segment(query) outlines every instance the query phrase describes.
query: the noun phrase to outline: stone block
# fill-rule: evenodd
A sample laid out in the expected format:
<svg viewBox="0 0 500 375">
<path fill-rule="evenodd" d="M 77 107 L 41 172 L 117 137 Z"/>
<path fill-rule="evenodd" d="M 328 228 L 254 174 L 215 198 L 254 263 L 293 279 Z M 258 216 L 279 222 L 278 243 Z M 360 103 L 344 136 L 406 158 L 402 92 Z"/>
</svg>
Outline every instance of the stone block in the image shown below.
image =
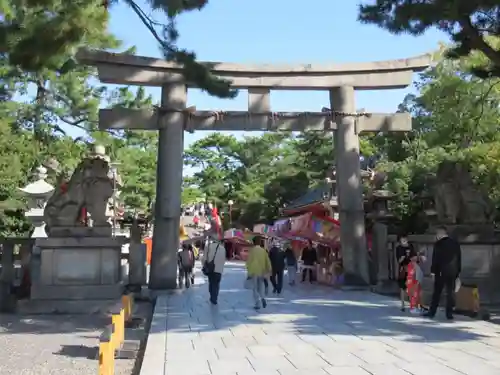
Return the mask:
<svg viewBox="0 0 500 375">
<path fill-rule="evenodd" d="M 491 245 L 467 244 L 461 244 L 462 252 L 462 278 L 475 277 L 487 276 L 490 272 L 491 261 L 492 251 L 493 249 Z"/>
<path fill-rule="evenodd" d="M 108 237 L 108 238 L 112 236 L 112 230 L 111 226 L 93 227 L 79 227 L 69 226 L 67 227 L 62 226 L 58 227 L 54 227 L 50 228 L 50 237 L 56 238 L 67 237 L 77 237 L 81 238 L 96 237 Z"/>
<path fill-rule="evenodd" d="M 39 270 L 33 274 L 40 275 L 33 280 L 31 295 L 32 300 L 113 300 L 120 297 L 122 292 L 121 273 L 121 240 L 115 238 L 75 237 L 57 238 L 51 237 L 37 240 L 36 245 L 40 254 Z"/>
<path fill-rule="evenodd" d="M 138 286 L 146 285 L 147 281 L 146 276 L 147 276 L 146 261 L 146 244 L 135 243 L 131 243 L 129 249 L 129 279 L 128 283 L 131 285 Z"/>
</svg>

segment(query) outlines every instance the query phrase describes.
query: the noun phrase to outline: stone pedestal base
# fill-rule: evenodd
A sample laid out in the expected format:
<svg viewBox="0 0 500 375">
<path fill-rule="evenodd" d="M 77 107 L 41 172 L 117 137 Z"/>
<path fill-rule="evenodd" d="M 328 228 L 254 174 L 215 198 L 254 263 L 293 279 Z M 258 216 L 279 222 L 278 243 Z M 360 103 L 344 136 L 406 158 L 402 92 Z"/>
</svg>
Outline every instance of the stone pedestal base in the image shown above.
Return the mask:
<svg viewBox="0 0 500 375">
<path fill-rule="evenodd" d="M 112 313 L 114 306 L 121 301 L 119 298 L 112 300 L 20 300 L 17 302 L 16 313 L 28 315 L 45 314 L 63 314 L 86 315 L 94 314 L 107 315 Z"/>
<path fill-rule="evenodd" d="M 344 284 L 345 286 L 356 287 L 369 287 L 369 283 L 368 283 L 358 274 L 346 272 L 344 274 Z"/>
<path fill-rule="evenodd" d="M 121 279 L 121 239 L 106 237 L 63 237 L 61 238 L 49 238 L 37 240 L 36 245 L 40 254 L 40 260 L 38 276 L 32 283 L 30 304 L 36 311 L 41 306 L 46 305 L 45 310 L 52 311 L 74 313 L 88 313 L 99 305 L 98 310 L 119 300 L 123 290 Z"/>
</svg>

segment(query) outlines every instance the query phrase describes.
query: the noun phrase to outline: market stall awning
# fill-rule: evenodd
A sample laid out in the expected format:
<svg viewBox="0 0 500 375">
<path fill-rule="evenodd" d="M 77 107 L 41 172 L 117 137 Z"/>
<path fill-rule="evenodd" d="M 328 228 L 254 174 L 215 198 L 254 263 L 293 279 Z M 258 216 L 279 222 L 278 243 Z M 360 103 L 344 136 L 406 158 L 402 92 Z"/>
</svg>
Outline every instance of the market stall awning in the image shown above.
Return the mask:
<svg viewBox="0 0 500 375">
<path fill-rule="evenodd" d="M 308 213 L 299 216 L 283 219 L 276 221 L 273 227 L 273 231 L 276 236 L 289 239 L 305 239 L 328 245 L 336 244 L 340 239 L 340 222 L 330 217 L 315 217 L 312 213 Z"/>
<path fill-rule="evenodd" d="M 272 236 L 273 232 L 273 226 L 265 224 L 255 224 L 253 230 L 254 233 L 266 236 Z"/>
</svg>

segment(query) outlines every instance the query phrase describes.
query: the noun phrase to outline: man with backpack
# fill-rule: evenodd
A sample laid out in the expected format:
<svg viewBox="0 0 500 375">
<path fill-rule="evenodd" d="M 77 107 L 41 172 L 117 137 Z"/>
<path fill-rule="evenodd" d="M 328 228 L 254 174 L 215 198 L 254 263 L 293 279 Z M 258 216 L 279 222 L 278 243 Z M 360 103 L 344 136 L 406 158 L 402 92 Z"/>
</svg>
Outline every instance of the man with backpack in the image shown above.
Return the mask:
<svg viewBox="0 0 500 375">
<path fill-rule="evenodd" d="M 194 283 L 194 275 L 193 271 L 195 263 L 195 257 L 192 245 L 183 244 L 182 249 L 179 253 L 180 272 L 182 270 L 182 275 L 184 279 L 186 289 L 189 288 L 192 283 Z M 182 282 L 180 276 L 180 280 L 182 284 Z"/>
</svg>

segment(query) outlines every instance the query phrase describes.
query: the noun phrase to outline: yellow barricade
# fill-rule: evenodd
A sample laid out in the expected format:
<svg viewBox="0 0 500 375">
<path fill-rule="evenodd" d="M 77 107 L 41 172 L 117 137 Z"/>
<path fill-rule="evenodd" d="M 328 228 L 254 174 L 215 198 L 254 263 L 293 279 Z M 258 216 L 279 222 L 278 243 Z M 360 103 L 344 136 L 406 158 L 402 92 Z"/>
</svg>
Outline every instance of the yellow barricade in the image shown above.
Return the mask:
<svg viewBox="0 0 500 375">
<path fill-rule="evenodd" d="M 123 294 L 121 301 L 122 301 L 122 305 L 125 311 L 125 322 L 127 322 L 131 321 L 132 317 L 133 307 L 133 294 L 125 294 L 124 296 Z"/>
<path fill-rule="evenodd" d="M 115 307 L 112 312 L 112 322 L 115 329 L 112 340 L 114 349 L 115 350 L 120 348 L 123 342 L 124 338 L 124 310 L 121 305 Z"/>
<path fill-rule="evenodd" d="M 100 337 L 99 350 L 99 364 L 98 375 L 114 375 L 115 371 L 115 352 L 122 347 L 125 339 L 125 322 L 128 322 L 132 320 L 133 303 L 133 294 L 127 294 L 122 296 L 121 303 L 117 303 L 113 308 L 111 312 L 111 324 L 106 327 Z"/>
<path fill-rule="evenodd" d="M 99 364 L 98 375 L 114 375 L 115 360 L 115 356 L 114 349 L 112 341 L 113 331 L 112 325 L 108 325 L 101 335 L 99 341 Z"/>
</svg>

